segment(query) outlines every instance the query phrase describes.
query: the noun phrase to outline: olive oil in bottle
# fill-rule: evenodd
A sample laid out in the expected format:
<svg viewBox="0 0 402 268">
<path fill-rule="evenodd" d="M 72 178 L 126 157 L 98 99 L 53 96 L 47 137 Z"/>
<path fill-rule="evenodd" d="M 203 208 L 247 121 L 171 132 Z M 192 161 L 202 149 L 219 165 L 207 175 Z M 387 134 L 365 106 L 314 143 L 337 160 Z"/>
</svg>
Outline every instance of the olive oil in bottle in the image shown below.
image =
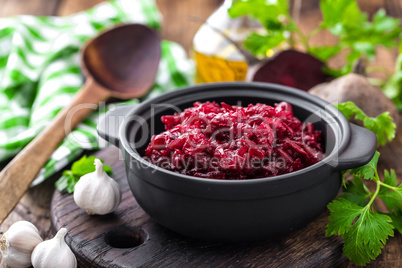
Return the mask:
<svg viewBox="0 0 402 268">
<path fill-rule="evenodd" d="M 256 21 L 248 19 L 248 17 L 242 17 L 233 19 L 229 17 L 227 10 L 232 5 L 232 0 L 225 0 L 223 4 L 207 19 L 207 24 L 203 24 L 197 32 L 193 40 L 193 55 L 196 66 L 196 70 L 195 83 L 231 81 L 244 81 L 246 76 L 248 67 L 245 58 L 235 45 L 231 43 L 220 33 L 213 29 L 214 28 L 222 32 L 234 41 L 241 44 L 249 34 L 256 31 L 259 32 L 264 31 L 261 25 Z"/>
</svg>

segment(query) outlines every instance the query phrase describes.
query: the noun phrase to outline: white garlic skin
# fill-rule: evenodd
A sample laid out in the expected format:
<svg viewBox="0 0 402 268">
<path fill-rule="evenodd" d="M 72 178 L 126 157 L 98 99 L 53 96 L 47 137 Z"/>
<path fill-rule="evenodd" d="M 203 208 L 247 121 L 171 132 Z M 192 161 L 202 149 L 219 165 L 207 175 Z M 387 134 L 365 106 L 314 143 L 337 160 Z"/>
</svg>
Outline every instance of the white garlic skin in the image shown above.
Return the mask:
<svg viewBox="0 0 402 268">
<path fill-rule="evenodd" d="M 103 170 L 103 165 L 99 159 L 95 159 L 96 170 L 81 177 L 75 186 L 74 195 L 74 201 L 79 207 L 86 210 L 89 215 L 104 215 L 113 212 L 119 205 L 121 201 L 121 194 L 119 186 L 116 181 L 107 175 Z"/>
<path fill-rule="evenodd" d="M 64 239 L 67 232 L 67 228 L 61 228 L 57 233 L 54 238 L 40 243 L 36 246 L 32 253 L 31 260 L 34 268 L 54 268 L 58 267 L 69 268 L 77 268 L 77 261 L 73 253 L 66 243 Z"/>
<path fill-rule="evenodd" d="M 40 235 L 38 230 L 32 223 L 25 221 L 18 221 L 11 226 L 4 234 L 0 240 L 0 249 L 3 259 L 9 267 L 27 267 L 31 266 L 31 255 L 34 249 L 37 245 L 43 241 Z"/>
</svg>

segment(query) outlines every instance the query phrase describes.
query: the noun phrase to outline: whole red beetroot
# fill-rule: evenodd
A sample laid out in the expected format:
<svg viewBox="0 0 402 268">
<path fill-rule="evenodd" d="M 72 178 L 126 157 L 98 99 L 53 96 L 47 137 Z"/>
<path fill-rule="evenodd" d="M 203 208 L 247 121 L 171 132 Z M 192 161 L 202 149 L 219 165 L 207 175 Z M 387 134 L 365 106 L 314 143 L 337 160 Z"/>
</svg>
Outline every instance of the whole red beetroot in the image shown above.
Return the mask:
<svg viewBox="0 0 402 268">
<path fill-rule="evenodd" d="M 307 91 L 318 84 L 329 81 L 333 78 L 324 72 L 325 63 L 316 58 L 312 55 L 294 50 L 286 50 L 279 53 L 275 56 L 251 68 L 248 75 L 249 80 L 259 82 L 266 82 L 284 85 Z"/>
</svg>

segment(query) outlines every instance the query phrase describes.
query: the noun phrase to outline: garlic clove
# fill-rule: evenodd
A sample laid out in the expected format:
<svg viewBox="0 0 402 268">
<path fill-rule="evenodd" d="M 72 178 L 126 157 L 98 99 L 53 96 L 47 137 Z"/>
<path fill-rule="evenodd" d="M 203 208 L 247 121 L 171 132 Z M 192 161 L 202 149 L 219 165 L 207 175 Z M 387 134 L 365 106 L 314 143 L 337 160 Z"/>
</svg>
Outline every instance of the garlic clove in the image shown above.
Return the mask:
<svg viewBox="0 0 402 268">
<path fill-rule="evenodd" d="M 31 266 L 31 255 L 34 249 L 37 245 L 43 241 L 39 234 L 38 230 L 32 223 L 25 221 L 18 221 L 11 226 L 4 234 L 0 240 L 0 251 L 4 260 L 8 266 L 13 267 L 27 267 Z"/>
<path fill-rule="evenodd" d="M 117 208 L 121 201 L 121 192 L 118 183 L 106 174 L 103 170 L 103 164 L 99 159 L 95 159 L 96 170 L 81 177 L 75 186 L 74 195 L 74 201 L 79 207 L 86 210 L 88 214 L 92 215 L 96 214 L 103 215 L 113 212 Z"/>
<path fill-rule="evenodd" d="M 67 228 L 61 228 L 57 233 L 54 238 L 40 243 L 36 246 L 32 253 L 31 260 L 34 268 L 47 268 L 54 267 L 73 268 L 77 268 L 77 261 L 73 253 L 66 243 L 64 239 L 67 232 Z"/>
</svg>

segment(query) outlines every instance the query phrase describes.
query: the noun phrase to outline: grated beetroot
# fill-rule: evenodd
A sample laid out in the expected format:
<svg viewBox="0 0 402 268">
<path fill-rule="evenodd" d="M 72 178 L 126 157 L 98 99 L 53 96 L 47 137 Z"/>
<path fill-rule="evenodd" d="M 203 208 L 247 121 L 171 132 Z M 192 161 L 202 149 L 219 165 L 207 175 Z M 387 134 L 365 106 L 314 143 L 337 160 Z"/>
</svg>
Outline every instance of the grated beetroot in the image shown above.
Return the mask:
<svg viewBox="0 0 402 268">
<path fill-rule="evenodd" d="M 208 102 L 204 103 L 196 102 L 193 107 L 186 109 L 180 114 L 161 116 L 166 130 L 160 134 L 153 136 L 145 152 L 145 158 L 152 163 L 163 168 L 183 174 L 204 178 L 232 180 L 268 177 L 289 173 L 304 168 L 316 163 L 325 157 L 321 145 L 321 132 L 316 130 L 311 123 L 303 124 L 300 120 L 293 116 L 293 110 L 290 104 L 283 102 L 274 105 L 275 107 L 263 104 L 250 105 L 246 108 L 238 106 L 231 106 L 225 103 Z"/>
</svg>

